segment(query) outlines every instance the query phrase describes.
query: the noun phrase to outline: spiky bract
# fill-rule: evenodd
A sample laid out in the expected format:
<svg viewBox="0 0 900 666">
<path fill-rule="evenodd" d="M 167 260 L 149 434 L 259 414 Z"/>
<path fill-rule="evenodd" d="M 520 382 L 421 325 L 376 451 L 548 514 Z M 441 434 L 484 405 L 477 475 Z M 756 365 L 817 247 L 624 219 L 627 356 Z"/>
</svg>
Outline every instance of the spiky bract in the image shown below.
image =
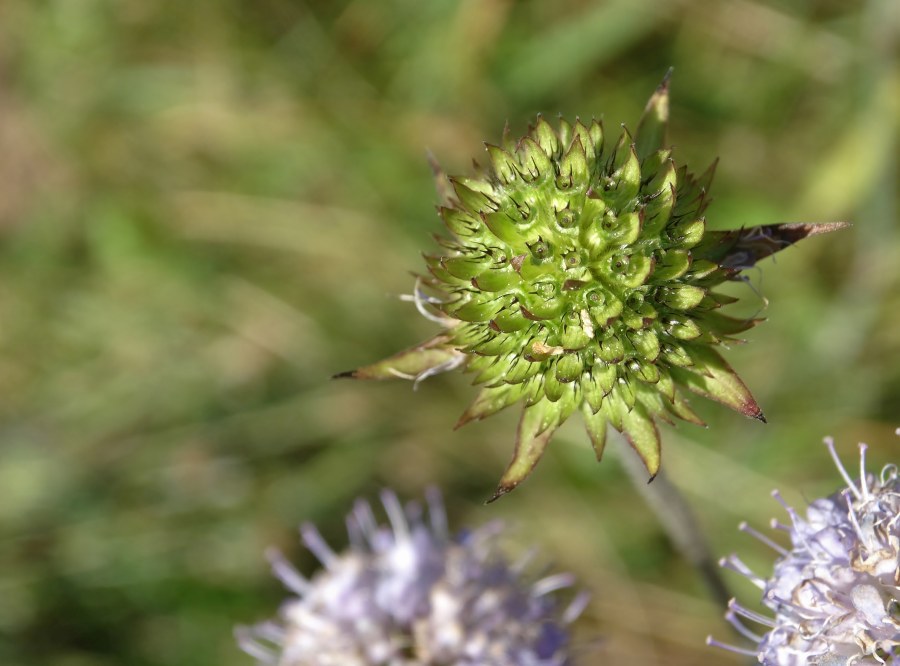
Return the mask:
<svg viewBox="0 0 900 666">
<path fill-rule="evenodd" d="M 406 377 L 419 379 L 462 364 L 484 388 L 460 420 L 460 424 L 488 416 L 518 401 L 525 402 L 514 457 L 494 497 L 513 489 L 534 467 L 555 429 L 575 411 L 580 409 L 598 458 L 603 452 L 608 424 L 625 434 L 654 476 L 660 466 L 660 439 L 654 420 L 678 418 L 702 424 L 678 390 L 681 386 L 763 421 L 757 401 L 714 347 L 757 324 L 757 318 L 729 318 L 718 309 L 737 300 L 714 289 L 760 259 L 806 236 L 835 227 L 827 225 L 773 225 L 729 232 L 709 232 L 704 217 L 714 165 L 697 178 L 673 160 L 664 140 L 668 116 L 668 86 L 665 80 L 649 101 L 634 138 L 625 128 L 617 140 L 609 140 L 601 122 L 561 121 L 556 128 L 542 118 L 517 142 L 505 136 L 502 146 L 488 145 L 489 165 L 473 177 L 438 177 L 447 201 L 438 212 L 453 237 L 440 240 L 441 252 L 425 256 L 429 275 L 420 278 L 414 297 L 420 310 L 441 322 L 447 330 L 424 344 L 345 375 L 364 378 Z"/>
</svg>

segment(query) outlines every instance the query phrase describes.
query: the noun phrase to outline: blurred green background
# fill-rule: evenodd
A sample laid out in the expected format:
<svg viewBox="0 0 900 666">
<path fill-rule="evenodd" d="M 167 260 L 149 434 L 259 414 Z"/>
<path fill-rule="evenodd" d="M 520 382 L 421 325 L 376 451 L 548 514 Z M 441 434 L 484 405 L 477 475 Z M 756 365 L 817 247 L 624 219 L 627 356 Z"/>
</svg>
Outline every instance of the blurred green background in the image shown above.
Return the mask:
<svg viewBox="0 0 900 666">
<path fill-rule="evenodd" d="M 298 544 L 295 525 L 314 520 L 335 545 L 344 544 L 343 515 L 356 497 L 390 485 L 408 499 L 437 483 L 445 492 L 453 525 L 479 524 L 500 516 L 516 526 L 511 550 L 537 542 L 547 562 L 574 573 L 595 594 L 578 630 L 584 651 L 580 664 L 736 664 L 738 659 L 702 645 L 707 632 L 731 639 L 695 572 L 679 558 L 619 466 L 613 442 L 602 465 L 594 457 L 577 422 L 561 431 L 530 481 L 503 501 L 483 507 L 511 453 L 516 414 L 512 411 L 454 433 L 450 428 L 475 392 L 467 377 L 442 375 L 413 391 L 405 382 L 382 385 L 329 381 L 330 375 L 374 360 L 427 337 L 435 328 L 397 296 L 409 292 L 430 234 L 441 230 L 426 155 L 429 148 L 450 172 L 463 172 L 507 121 L 521 133 L 538 111 L 634 124 L 646 99 L 670 65 L 674 66 L 671 140 L 677 157 L 701 171 L 716 155 L 722 157 L 708 215 L 712 227 L 846 219 L 853 229 L 812 239 L 749 272 L 753 287 L 769 300 L 768 322 L 747 334 L 751 343 L 728 352 L 767 414 L 768 426 L 700 400 L 692 401 L 710 427 L 664 428 L 664 466 L 694 505 L 718 555 L 736 550 L 765 574 L 773 554 L 734 528 L 741 518 L 761 527 L 781 510 L 768 494 L 774 486 L 799 505 L 840 482 L 819 440 L 830 432 L 851 465 L 858 441 L 869 441 L 872 466 L 900 458 L 900 243 L 897 240 L 900 75 L 896 62 L 900 5 L 893 0 L 5 0 L 0 4 L 0 663 L 57 666 L 251 664 L 232 642 L 232 626 L 272 616 L 284 594 L 261 555 L 268 544 L 280 546 L 306 572 L 314 563 Z M 764 306 L 748 284 L 731 285 L 750 315 Z M 725 577 L 751 606 L 755 589 L 735 576 Z"/>
</svg>

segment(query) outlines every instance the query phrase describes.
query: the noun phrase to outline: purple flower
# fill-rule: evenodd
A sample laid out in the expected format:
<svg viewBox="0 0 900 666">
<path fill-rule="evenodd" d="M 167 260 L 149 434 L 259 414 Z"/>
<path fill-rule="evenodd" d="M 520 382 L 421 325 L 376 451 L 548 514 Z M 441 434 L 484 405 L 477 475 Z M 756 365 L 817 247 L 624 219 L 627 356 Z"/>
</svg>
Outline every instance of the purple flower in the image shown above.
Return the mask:
<svg viewBox="0 0 900 666">
<path fill-rule="evenodd" d="M 496 541 L 503 529 L 497 522 L 455 538 L 448 537 L 445 513 L 438 493 L 429 493 L 427 513 L 414 503 L 403 508 L 395 494 L 385 491 L 381 497 L 389 524 L 379 524 L 369 504 L 359 500 L 347 520 L 351 547 L 344 553 L 335 553 L 311 524 L 301 527 L 302 541 L 325 567 L 309 579 L 302 576 L 277 552 L 268 553 L 275 575 L 296 595 L 282 606 L 279 620 L 237 630 L 239 645 L 262 664 L 285 666 L 569 666 L 568 626 L 583 610 L 587 595 L 579 594 L 564 612 L 559 613 L 552 592 L 572 585 L 572 577 L 564 574 L 551 575 L 528 585 L 521 574 L 527 559 L 511 566 L 497 552 Z"/>
<path fill-rule="evenodd" d="M 726 618 L 741 634 L 757 644 L 754 650 L 728 646 L 708 638 L 710 644 L 757 657 L 760 663 L 773 666 L 804 666 L 808 664 L 835 666 L 889 664 L 900 665 L 900 476 L 895 465 L 887 465 L 877 477 L 865 471 L 865 444 L 860 444 L 860 479 L 854 480 L 839 461 L 831 438 L 824 440 L 847 486 L 829 497 L 811 502 L 803 518 L 776 493 L 772 493 L 790 516 L 790 526 L 773 521 L 773 527 L 790 533 L 791 546 L 787 550 L 744 524 L 740 527 L 781 553 L 770 579 L 759 578 L 733 554 L 721 564 L 746 576 L 762 590 L 762 603 L 774 612 L 774 619 L 761 615 L 731 600 Z M 766 628 L 762 636 L 748 628 L 746 621 Z"/>
</svg>

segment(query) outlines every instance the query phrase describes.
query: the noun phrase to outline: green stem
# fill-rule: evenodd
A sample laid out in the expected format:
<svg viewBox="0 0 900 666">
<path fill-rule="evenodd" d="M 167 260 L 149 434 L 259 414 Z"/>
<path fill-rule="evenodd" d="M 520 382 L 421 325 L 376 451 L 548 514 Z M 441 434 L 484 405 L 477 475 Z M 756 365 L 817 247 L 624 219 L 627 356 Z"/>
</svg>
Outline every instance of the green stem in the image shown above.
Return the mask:
<svg viewBox="0 0 900 666">
<path fill-rule="evenodd" d="M 676 549 L 698 572 L 715 600 L 723 606 L 733 597 L 720 574 L 720 569 L 693 511 L 680 490 L 672 482 L 663 468 L 649 484 L 647 471 L 638 455 L 626 442 L 624 446 L 612 448 L 621 452 L 620 459 L 636 489 L 656 516 L 665 532 Z"/>
</svg>

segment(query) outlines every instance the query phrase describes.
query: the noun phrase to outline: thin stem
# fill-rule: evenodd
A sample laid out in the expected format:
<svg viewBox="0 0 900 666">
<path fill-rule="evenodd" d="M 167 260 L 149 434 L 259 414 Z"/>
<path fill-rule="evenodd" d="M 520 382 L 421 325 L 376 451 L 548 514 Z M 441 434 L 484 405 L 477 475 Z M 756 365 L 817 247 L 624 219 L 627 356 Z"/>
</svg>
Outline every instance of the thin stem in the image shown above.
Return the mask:
<svg viewBox="0 0 900 666">
<path fill-rule="evenodd" d="M 672 543 L 678 551 L 698 572 L 715 600 L 724 607 L 732 597 L 720 573 L 720 569 L 694 513 L 682 493 L 669 479 L 664 469 L 660 471 L 651 483 L 647 482 L 648 474 L 640 458 L 632 448 L 623 442 L 624 446 L 613 447 L 621 453 L 621 461 L 634 485 L 656 517 Z"/>
</svg>

